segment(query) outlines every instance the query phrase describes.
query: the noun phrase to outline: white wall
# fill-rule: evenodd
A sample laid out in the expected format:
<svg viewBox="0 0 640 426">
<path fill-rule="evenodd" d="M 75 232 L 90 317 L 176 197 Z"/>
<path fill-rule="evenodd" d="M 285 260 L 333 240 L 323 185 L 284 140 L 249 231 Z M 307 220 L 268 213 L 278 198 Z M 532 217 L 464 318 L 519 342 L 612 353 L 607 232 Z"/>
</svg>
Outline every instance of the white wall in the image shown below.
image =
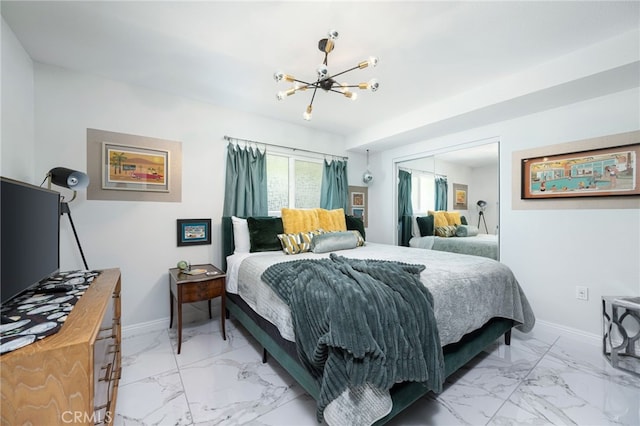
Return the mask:
<svg viewBox="0 0 640 426">
<path fill-rule="evenodd" d="M 370 189 L 371 210 L 377 212 L 369 218 L 368 240 L 391 243 L 394 239 L 394 204 L 383 201 L 393 199 L 393 162 L 421 153 L 434 152 L 457 144 L 497 138 L 500 142 L 500 260 L 512 269 L 528 297 L 539 322 L 578 331 L 592 337 L 601 333 L 600 299 L 601 295 L 639 295 L 640 290 L 640 199 L 637 209 L 617 210 L 596 209 L 564 210 L 512 210 L 512 152 L 521 150 L 640 129 L 640 89 L 633 89 L 500 123 L 377 153 L 371 158 L 372 171 L 377 177 L 376 185 Z M 575 285 L 589 286 L 589 301 L 580 301 L 575 299 Z"/>
<path fill-rule="evenodd" d="M 210 262 L 220 265 L 221 251 L 219 228 L 223 205 L 226 156 L 224 135 L 286 145 L 346 156 L 343 138 L 319 132 L 209 105 L 46 65 L 35 64 L 35 123 L 36 169 L 44 175 L 51 167 L 62 166 L 86 171 L 86 132 L 88 128 L 181 141 L 183 154 L 182 203 L 128 202 L 87 200 L 84 193 L 70 205 L 73 217 L 90 268 L 121 267 L 123 283 L 123 326 L 168 319 L 169 314 L 167 270 L 181 259 L 191 260 L 192 264 Z M 177 218 L 212 218 L 212 245 L 177 248 L 176 243 L 176 222 Z M 63 216 L 61 234 L 61 270 L 80 269 L 82 264 L 69 224 Z M 361 171 L 355 166 L 350 171 L 350 179 L 359 179 Z"/>
<path fill-rule="evenodd" d="M 33 62 L 2 17 L 1 24 L 1 120 L 2 124 L 0 142 L 1 153 L 0 158 L 0 175 L 35 184 L 41 181 L 35 182 L 34 131 L 34 79 Z"/>
</svg>

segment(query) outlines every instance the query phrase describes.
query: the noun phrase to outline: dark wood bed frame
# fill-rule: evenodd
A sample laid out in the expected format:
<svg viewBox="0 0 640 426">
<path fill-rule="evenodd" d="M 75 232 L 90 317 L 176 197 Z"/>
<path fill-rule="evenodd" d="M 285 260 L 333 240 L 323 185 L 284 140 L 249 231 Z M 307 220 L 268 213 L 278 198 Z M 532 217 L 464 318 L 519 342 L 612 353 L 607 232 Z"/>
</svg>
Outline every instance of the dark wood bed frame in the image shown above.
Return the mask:
<svg viewBox="0 0 640 426">
<path fill-rule="evenodd" d="M 295 344 L 282 338 L 275 326 L 258 315 L 237 294 L 227 293 L 226 297 L 226 308 L 229 314 L 233 315 L 262 346 L 265 352 L 262 360 L 266 362 L 266 353 L 270 354 L 314 399 L 318 399 L 320 389 L 316 381 L 301 364 L 298 359 Z M 481 328 L 464 336 L 459 342 L 445 346 L 443 350 L 446 376 L 449 376 L 471 360 L 504 334 L 506 345 L 510 344 L 511 329 L 514 325 L 513 321 L 505 318 L 493 318 Z M 395 385 L 391 390 L 393 405 L 392 411 L 386 416 L 375 423 L 375 425 L 382 425 L 432 390 L 421 384 L 414 382 L 406 382 Z M 233 231 L 231 217 L 222 217 L 222 237 L 223 269 L 226 269 L 226 257 L 234 252 Z"/>
</svg>

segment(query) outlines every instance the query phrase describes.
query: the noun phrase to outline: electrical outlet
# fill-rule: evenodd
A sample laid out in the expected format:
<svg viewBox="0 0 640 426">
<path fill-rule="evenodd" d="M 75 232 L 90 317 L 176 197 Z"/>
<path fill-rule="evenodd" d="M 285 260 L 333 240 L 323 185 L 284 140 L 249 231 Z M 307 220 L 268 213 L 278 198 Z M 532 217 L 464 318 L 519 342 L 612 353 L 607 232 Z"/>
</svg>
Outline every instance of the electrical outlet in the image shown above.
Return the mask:
<svg viewBox="0 0 640 426">
<path fill-rule="evenodd" d="M 588 287 L 580 286 L 576 286 L 576 299 L 581 300 L 588 300 Z"/>
</svg>

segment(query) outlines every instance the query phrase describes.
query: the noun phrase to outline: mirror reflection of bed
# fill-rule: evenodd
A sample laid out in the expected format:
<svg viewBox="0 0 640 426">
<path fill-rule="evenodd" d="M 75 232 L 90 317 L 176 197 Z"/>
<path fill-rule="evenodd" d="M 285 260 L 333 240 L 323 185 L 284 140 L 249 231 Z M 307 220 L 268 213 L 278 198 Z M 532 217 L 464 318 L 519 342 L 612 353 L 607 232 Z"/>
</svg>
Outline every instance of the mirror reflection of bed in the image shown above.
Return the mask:
<svg viewBox="0 0 640 426">
<path fill-rule="evenodd" d="M 499 142 L 495 141 L 490 143 L 461 145 L 450 150 L 424 154 L 396 163 L 398 172 L 405 171 L 411 173 L 411 200 L 412 214 L 398 218 L 399 224 L 398 244 L 423 249 L 440 250 L 488 257 L 499 261 Z M 434 212 L 444 212 L 452 216 L 460 215 L 443 224 L 441 213 L 433 217 Z M 444 191 L 441 184 L 442 180 L 446 182 L 446 196 L 443 204 Z M 424 223 L 437 221 L 439 226 L 433 223 L 432 228 Z M 398 203 L 402 203 L 400 193 Z M 442 229 L 445 224 L 449 229 Z"/>
</svg>

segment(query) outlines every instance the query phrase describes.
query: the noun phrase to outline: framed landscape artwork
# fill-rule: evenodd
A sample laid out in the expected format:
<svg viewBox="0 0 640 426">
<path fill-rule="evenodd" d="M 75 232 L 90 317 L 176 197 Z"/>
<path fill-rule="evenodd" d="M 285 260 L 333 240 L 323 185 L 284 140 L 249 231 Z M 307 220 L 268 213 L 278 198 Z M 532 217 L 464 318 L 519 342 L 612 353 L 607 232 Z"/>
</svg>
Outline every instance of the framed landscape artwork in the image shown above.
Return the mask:
<svg viewBox="0 0 640 426">
<path fill-rule="evenodd" d="M 149 191 L 164 192 L 169 192 L 169 151 L 137 146 L 128 146 L 104 142 L 102 154 L 102 189 L 112 190 Z"/>
<path fill-rule="evenodd" d="M 522 185 L 521 190 L 521 199 L 593 197 L 640 195 L 640 182 L 637 170 L 637 163 L 640 152 L 640 142 L 635 144 L 554 155 L 531 158 L 526 158 L 521 160 Z"/>
</svg>

